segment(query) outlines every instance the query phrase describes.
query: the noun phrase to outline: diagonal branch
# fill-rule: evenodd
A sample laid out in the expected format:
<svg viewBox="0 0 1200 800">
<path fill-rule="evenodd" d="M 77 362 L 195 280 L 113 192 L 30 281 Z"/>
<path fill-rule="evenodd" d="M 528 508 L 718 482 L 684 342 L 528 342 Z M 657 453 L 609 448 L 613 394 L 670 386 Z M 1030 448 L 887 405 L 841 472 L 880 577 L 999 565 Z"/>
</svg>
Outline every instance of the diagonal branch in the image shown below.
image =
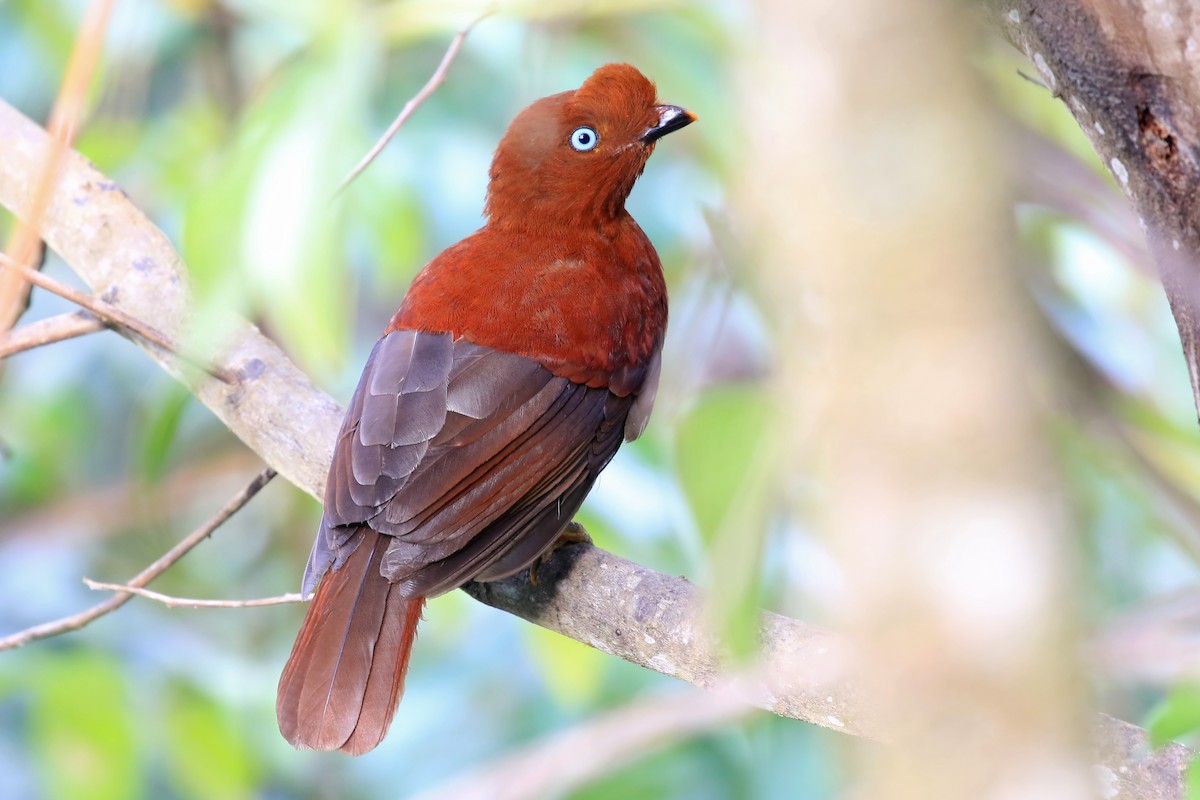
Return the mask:
<svg viewBox="0 0 1200 800">
<path fill-rule="evenodd" d="M 1026 54 L 1054 96 L 1061 98 L 1134 206 L 1157 266 L 1178 328 L 1197 406 L 1200 412 L 1200 84 L 1192 45 L 1200 36 L 1200 16 L 1149 0 L 985 0 L 995 26 Z"/>
<path fill-rule="evenodd" d="M 142 588 L 185 555 L 239 510 L 264 486 L 275 476 L 276 472 L 268 467 L 232 498 L 209 520 L 191 533 L 158 559 L 127 582 L 128 587 Z M 133 597 L 134 593 L 122 593 L 114 596 L 80 613 L 23 630 L 0 639 L 0 651 L 16 648 L 37 640 L 80 629 L 97 619 L 118 609 Z"/>
</svg>

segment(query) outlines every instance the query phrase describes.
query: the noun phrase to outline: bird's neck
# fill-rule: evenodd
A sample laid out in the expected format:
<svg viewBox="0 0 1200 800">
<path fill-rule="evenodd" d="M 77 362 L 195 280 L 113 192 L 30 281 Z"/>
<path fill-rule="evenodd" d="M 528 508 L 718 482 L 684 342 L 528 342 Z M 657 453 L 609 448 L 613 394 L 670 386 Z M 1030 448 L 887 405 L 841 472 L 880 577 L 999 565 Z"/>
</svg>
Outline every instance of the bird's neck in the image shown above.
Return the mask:
<svg viewBox="0 0 1200 800">
<path fill-rule="evenodd" d="M 598 165 L 584 174 L 549 167 L 534 171 L 505 168 L 501 162 L 493 169 L 484 210 L 491 226 L 513 229 L 553 230 L 558 229 L 612 230 L 631 222 L 624 205 L 641 171 L 637 162 L 629 163 L 615 159 Z"/>
</svg>

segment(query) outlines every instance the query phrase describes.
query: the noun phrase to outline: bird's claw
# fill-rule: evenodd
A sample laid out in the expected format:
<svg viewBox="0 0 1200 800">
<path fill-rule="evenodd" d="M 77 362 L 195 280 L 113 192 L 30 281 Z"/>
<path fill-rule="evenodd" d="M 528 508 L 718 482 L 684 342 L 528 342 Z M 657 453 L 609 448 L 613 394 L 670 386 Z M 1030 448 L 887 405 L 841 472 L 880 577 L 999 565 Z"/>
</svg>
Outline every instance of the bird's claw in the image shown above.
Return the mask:
<svg viewBox="0 0 1200 800">
<path fill-rule="evenodd" d="M 547 550 L 536 558 L 531 565 L 530 574 L 530 582 L 535 588 L 538 584 L 537 572 L 542 562 L 548 558 L 561 547 L 571 544 L 585 543 L 591 544 L 592 540 L 586 529 L 579 523 L 571 520 Z"/>
</svg>

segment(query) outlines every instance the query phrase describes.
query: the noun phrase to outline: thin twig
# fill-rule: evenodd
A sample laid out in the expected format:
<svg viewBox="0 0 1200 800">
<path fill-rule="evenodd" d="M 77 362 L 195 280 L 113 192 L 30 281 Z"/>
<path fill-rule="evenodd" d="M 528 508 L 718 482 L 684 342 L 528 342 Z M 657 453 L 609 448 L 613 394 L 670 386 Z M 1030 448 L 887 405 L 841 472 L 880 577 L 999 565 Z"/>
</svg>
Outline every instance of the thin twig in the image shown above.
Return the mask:
<svg viewBox="0 0 1200 800">
<path fill-rule="evenodd" d="M 0 359 L 34 348 L 104 330 L 108 327 L 104 322 L 87 310 L 78 310 L 37 321 L 0 335 Z"/>
<path fill-rule="evenodd" d="M 21 263 L 33 262 L 41 243 L 39 227 L 50 201 L 53 188 L 78 129 L 86 98 L 87 89 L 103 46 L 114 0 L 93 0 L 82 22 L 51 115 L 49 126 L 50 140 L 39 174 L 35 182 L 29 212 L 23 221 L 16 226 L 5 250 L 7 255 Z M 0 330 L 9 331 L 23 312 L 28 298 L 28 281 L 22 281 L 19 276 L 0 274 Z"/>
<path fill-rule="evenodd" d="M 1028 82 L 1037 86 L 1049 92 L 1053 93 L 1053 91 L 1046 83 L 1039 79 L 1033 77 L 1020 69 L 1015 70 L 1019 76 Z"/>
<path fill-rule="evenodd" d="M 241 600 L 223 600 L 180 598 L 126 584 L 98 582 L 84 576 L 83 581 L 90 589 L 97 590 L 118 592 L 135 595 L 159 602 L 169 607 L 214 608 L 251 608 L 303 602 L 308 601 L 311 596 L 298 593 L 289 593 L 279 596 Z"/>
<path fill-rule="evenodd" d="M 396 134 L 418 107 L 425 102 L 444 81 L 447 70 L 457 55 L 466 37 L 475 26 L 493 12 L 490 7 L 455 35 L 436 69 L 428 81 L 407 103 L 383 135 L 339 185 L 334 194 L 335 198 L 362 172 L 367 168 Z"/>
<path fill-rule="evenodd" d="M 87 309 L 98 316 L 126 329 L 204 371 L 211 376 L 227 384 L 236 383 L 236 378 L 227 371 L 217 366 L 204 363 L 184 353 L 164 334 L 93 296 L 75 289 L 1 253 L 0 266 L 14 270 L 29 282 Z"/>
<path fill-rule="evenodd" d="M 127 582 L 128 587 L 142 588 L 167 569 L 207 537 L 241 508 L 276 475 L 272 468 L 266 468 L 232 498 L 212 518 Z M 80 629 L 98 618 L 118 609 L 133 597 L 133 593 L 122 593 L 114 596 L 80 613 L 26 629 L 0 639 L 0 651 L 16 648 L 37 640 Z"/>
</svg>

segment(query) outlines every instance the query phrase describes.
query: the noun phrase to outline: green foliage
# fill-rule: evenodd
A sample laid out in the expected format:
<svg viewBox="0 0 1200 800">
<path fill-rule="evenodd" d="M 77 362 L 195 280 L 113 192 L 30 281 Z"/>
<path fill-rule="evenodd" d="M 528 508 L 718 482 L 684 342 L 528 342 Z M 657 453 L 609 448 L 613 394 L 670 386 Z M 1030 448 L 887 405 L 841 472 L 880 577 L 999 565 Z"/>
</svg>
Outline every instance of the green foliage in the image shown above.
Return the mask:
<svg viewBox="0 0 1200 800">
<path fill-rule="evenodd" d="M 1146 722 L 1153 746 L 1158 747 L 1169 741 L 1183 740 L 1190 737 L 1200 730 L 1200 684 L 1188 682 L 1178 685 L 1149 712 Z"/>
<path fill-rule="evenodd" d="M 69 456 L 77 450 L 77 442 L 88 436 L 98 422 L 96 415 L 90 412 L 76 391 L 67 390 L 33 403 L 9 403 L 5 415 L 11 431 L 5 433 L 5 442 L 12 455 L 0 463 L 0 508 L 10 504 L 17 507 L 53 500 L 61 486 L 69 484 L 76 465 Z"/>
<path fill-rule="evenodd" d="M 111 800 L 122 797 L 131 800 L 144 796 L 137 733 L 131 711 L 131 688 L 120 663 L 94 652 L 79 652 L 64 658 L 47 658 L 29 676 L 32 695 L 32 713 L 31 748 L 49 796 L 63 800 Z"/>
<path fill-rule="evenodd" d="M 588 706 L 596 701 L 600 692 L 606 656 L 598 651 L 561 635 L 536 626 L 527 626 L 521 631 L 530 655 L 538 665 L 549 694 L 557 704 L 567 708 Z"/>
<path fill-rule="evenodd" d="M 173 443 L 185 412 L 193 401 L 191 394 L 183 387 L 177 384 L 171 384 L 163 397 L 147 406 L 144 425 L 139 434 L 141 439 L 138 466 L 140 477 L 147 482 L 157 481 L 164 475 Z"/>
<path fill-rule="evenodd" d="M 234 800 L 256 796 L 259 777 L 258 764 L 240 729 L 230 717 L 229 709 L 213 703 L 211 698 L 201 696 L 185 688 L 174 692 L 167 709 L 168 742 L 167 746 L 171 773 L 176 776 L 176 785 L 183 796 L 204 800 L 211 798 Z"/>
<path fill-rule="evenodd" d="M 774 408 L 760 386 L 729 386 L 707 392 L 679 425 L 677 436 L 676 469 L 696 523 L 709 548 L 713 581 L 713 611 L 718 625 L 737 654 L 748 657 L 755 649 L 761 601 L 759 582 L 761 556 L 770 521 L 768 510 L 775 498 L 771 496 L 775 484 L 770 478 L 775 461 L 771 437 L 778 428 L 774 421 Z"/>
<path fill-rule="evenodd" d="M 747 500 L 749 489 L 757 484 L 765 449 L 765 438 L 771 429 L 771 406 L 758 387 L 733 387 L 716 389 L 703 396 L 679 426 L 677 437 L 677 470 L 696 522 L 706 539 L 711 542 L 726 525 L 735 523 Z"/>
</svg>

